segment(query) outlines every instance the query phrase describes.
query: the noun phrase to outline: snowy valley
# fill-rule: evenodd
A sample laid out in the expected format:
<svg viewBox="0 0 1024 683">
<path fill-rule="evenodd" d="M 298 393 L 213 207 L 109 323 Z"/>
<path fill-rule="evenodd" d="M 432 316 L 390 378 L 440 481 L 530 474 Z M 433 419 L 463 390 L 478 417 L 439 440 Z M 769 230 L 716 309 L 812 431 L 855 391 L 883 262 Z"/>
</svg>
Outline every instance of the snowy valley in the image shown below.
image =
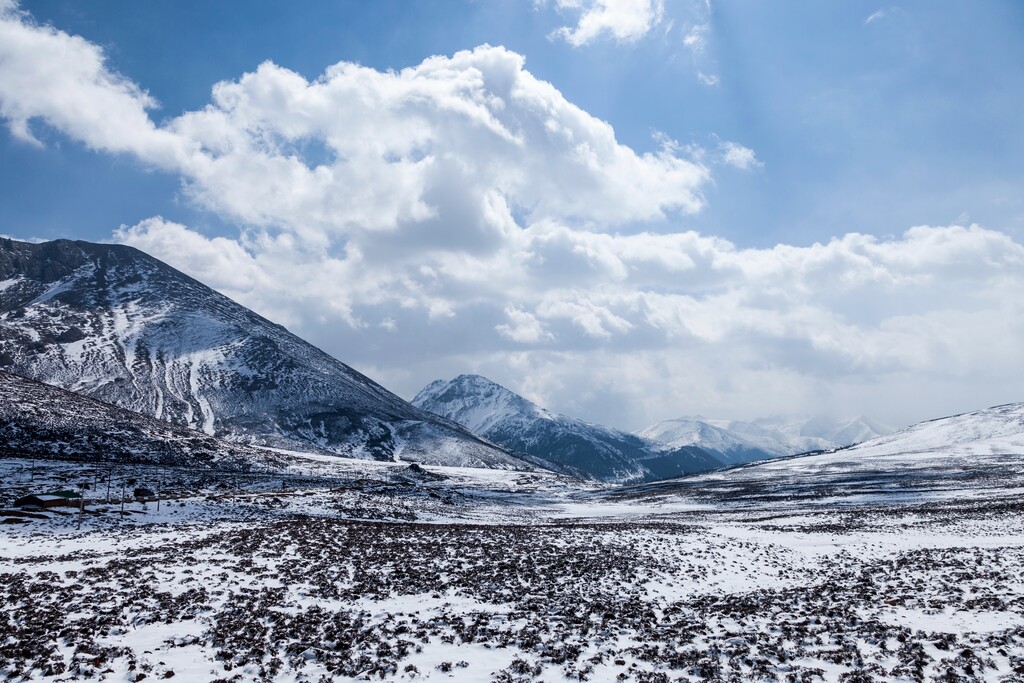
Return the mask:
<svg viewBox="0 0 1024 683">
<path fill-rule="evenodd" d="M 103 501 L 103 467 L 93 464 L 2 459 L 3 495 L 9 498 L 39 486 L 62 487 L 99 477 L 99 490 L 84 512 L 56 508 L 1 527 L 5 644 L 0 649 L 0 670 L 38 680 L 139 680 L 174 676 L 189 680 L 280 681 L 372 680 L 615 681 L 772 680 L 821 681 L 1018 680 L 1024 673 L 1024 530 L 1024 435 L 1019 422 L 1024 406 L 1018 405 L 923 425 L 857 449 L 767 462 L 671 481 L 631 486 L 583 485 L 562 475 L 331 459 L 311 453 L 301 479 L 261 473 L 238 477 L 166 469 L 163 501 L 130 501 L 121 516 L 118 499 Z M 943 452 L 928 445 L 950 431 L 964 438 Z M 120 475 L 146 482 L 156 474 L 140 464 Z"/>
</svg>

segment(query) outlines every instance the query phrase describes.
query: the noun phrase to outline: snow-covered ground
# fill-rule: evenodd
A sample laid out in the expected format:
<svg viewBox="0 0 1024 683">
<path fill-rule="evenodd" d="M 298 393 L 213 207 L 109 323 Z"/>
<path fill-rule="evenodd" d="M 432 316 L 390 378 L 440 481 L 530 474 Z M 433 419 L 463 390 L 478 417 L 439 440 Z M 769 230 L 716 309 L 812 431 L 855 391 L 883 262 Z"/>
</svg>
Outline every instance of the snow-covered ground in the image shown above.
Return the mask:
<svg viewBox="0 0 1024 683">
<path fill-rule="evenodd" d="M 780 461 L 677 481 L 629 488 L 582 486 L 555 474 L 349 461 L 295 454 L 293 473 L 236 475 L 136 465 L 112 471 L 110 504 L 102 465 L 0 459 L 0 504 L 25 491 L 74 487 L 88 481 L 92 501 L 82 516 L 68 508 L 0 526 L 0 676 L 38 680 L 152 680 L 172 676 L 187 681 L 457 680 L 462 681 L 894 680 L 1022 680 L 1024 669 L 1024 458 L 1011 453 L 913 456 L 891 474 L 879 471 L 871 456 L 856 464 L 841 452 L 820 460 Z M 128 502 L 123 517 L 117 495 L 128 478 L 138 483 L 161 482 L 161 504 Z"/>
</svg>

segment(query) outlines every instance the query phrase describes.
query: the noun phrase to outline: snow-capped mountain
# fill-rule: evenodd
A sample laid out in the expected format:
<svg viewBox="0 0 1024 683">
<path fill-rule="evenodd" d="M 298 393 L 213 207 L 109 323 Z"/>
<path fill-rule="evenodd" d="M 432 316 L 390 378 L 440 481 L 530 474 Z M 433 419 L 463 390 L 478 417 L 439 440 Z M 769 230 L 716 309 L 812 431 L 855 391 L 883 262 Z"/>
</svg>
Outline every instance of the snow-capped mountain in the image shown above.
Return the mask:
<svg viewBox="0 0 1024 683">
<path fill-rule="evenodd" d="M 811 417 L 775 415 L 748 422 L 731 420 L 715 420 L 696 416 L 663 421 L 636 432 L 640 436 L 662 443 L 669 447 L 696 446 L 720 453 L 728 463 L 737 463 L 819 450 L 826 450 L 867 440 L 888 433 L 890 429 L 865 417 L 835 419 L 823 416 Z"/>
<path fill-rule="evenodd" d="M 277 453 L 242 444 L 227 442 L 203 433 L 184 428 L 0 370 L 0 454 L 11 456 L 130 463 L 148 463 L 188 467 L 267 471 L 285 469 L 290 459 Z"/>
<path fill-rule="evenodd" d="M 462 375 L 450 381 L 438 380 L 425 387 L 413 400 L 413 404 L 453 420 L 474 432 L 513 451 L 526 453 L 601 480 L 614 482 L 649 481 L 722 467 L 719 460 L 703 449 L 690 446 L 668 448 L 636 435 L 551 412 L 483 377 L 475 375 Z"/>
<path fill-rule="evenodd" d="M 412 406 L 363 375 L 273 323 L 150 256 L 130 247 L 62 240 L 34 245 L 0 238 L 0 368 L 211 435 L 255 444 L 365 458 L 414 460 L 422 463 L 528 469 L 528 464 L 452 422 Z"/>
</svg>

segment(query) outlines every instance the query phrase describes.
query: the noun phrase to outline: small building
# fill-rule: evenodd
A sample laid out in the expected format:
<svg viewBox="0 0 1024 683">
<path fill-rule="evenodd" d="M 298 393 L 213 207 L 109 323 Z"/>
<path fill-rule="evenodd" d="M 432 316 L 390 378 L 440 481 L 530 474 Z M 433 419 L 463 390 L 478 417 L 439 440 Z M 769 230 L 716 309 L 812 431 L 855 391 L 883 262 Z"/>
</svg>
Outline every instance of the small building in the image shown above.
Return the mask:
<svg viewBox="0 0 1024 683">
<path fill-rule="evenodd" d="M 59 491 L 43 494 L 32 494 L 24 496 L 14 501 L 14 507 L 33 507 L 42 509 L 56 507 L 79 506 L 82 499 L 80 494 L 72 491 Z"/>
</svg>

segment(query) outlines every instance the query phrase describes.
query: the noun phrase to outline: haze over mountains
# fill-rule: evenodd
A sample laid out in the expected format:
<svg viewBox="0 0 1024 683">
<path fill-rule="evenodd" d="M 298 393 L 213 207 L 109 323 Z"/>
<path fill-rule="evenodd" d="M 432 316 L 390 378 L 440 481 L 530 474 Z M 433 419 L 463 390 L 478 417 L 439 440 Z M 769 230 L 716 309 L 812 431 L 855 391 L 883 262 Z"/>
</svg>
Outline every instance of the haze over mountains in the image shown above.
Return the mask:
<svg viewBox="0 0 1024 683">
<path fill-rule="evenodd" d="M 35 245 L 4 239 L 0 241 L 0 368 L 210 435 L 261 445 L 373 459 L 403 459 L 439 464 L 528 469 L 526 462 L 481 439 L 455 423 L 416 408 L 353 369 L 269 321 L 154 258 L 130 247 L 61 240 Z"/>
</svg>

